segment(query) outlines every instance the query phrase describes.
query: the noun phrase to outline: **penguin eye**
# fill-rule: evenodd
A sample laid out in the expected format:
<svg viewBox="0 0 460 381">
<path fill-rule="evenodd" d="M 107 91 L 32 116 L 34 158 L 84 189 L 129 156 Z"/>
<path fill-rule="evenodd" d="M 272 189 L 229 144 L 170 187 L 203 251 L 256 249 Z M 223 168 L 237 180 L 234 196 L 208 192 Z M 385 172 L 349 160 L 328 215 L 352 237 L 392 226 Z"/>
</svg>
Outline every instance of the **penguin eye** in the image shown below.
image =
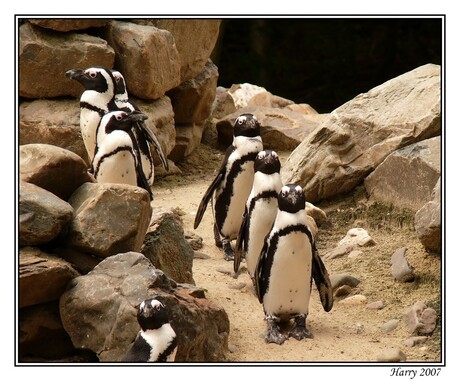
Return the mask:
<svg viewBox="0 0 460 381">
<path fill-rule="evenodd" d="M 122 116 L 123 115 L 119 114 L 117 116 L 116 114 L 116 118 L 118 121 L 122 120 Z"/>
<path fill-rule="evenodd" d="M 95 71 L 91 71 L 88 73 L 91 78 L 96 78 L 97 74 Z"/>
</svg>

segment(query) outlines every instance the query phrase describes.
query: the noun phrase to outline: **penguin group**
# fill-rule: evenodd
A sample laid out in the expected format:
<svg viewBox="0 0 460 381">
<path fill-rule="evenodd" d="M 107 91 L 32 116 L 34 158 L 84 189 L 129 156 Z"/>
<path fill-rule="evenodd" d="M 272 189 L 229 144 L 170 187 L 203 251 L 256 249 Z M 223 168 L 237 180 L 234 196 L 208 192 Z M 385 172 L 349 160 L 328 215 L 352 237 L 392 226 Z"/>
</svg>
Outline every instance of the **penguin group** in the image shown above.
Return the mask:
<svg viewBox="0 0 460 381">
<path fill-rule="evenodd" d="M 208 203 L 211 202 L 214 221 L 213 227 L 216 246 L 223 248 L 225 260 L 232 261 L 236 275 L 244 257 L 248 272 L 253 284 L 256 296 L 263 307 L 267 328 L 265 339 L 267 343 L 282 344 L 290 337 L 300 340 L 313 337 L 306 324 L 313 279 L 319 294 L 323 308 L 327 313 L 332 309 L 333 303 L 332 287 L 327 270 L 316 248 L 315 238 L 310 229 L 305 208 L 306 200 L 302 187 L 296 184 L 283 185 L 280 177 L 281 165 L 278 155 L 273 150 L 264 150 L 260 130 L 260 124 L 253 114 L 241 114 L 235 121 L 233 128 L 233 143 L 228 148 L 219 171 L 204 194 L 198 208 L 194 223 L 195 229 L 199 226 Z M 280 328 L 293 320 L 288 331 Z M 236 240 L 235 251 L 231 244 L 231 240 Z"/>
<path fill-rule="evenodd" d="M 99 183 L 119 183 L 139 186 L 146 190 L 153 200 L 154 162 L 151 147 L 155 150 L 166 170 L 168 170 L 168 162 L 156 137 L 145 123 L 147 117 L 128 96 L 125 79 L 119 71 L 111 70 L 101 67 L 92 67 L 85 69 L 72 69 L 65 72 L 66 77 L 77 81 L 83 86 L 84 90 L 80 98 L 80 125 L 83 141 L 91 164 L 89 171 Z"/>
</svg>

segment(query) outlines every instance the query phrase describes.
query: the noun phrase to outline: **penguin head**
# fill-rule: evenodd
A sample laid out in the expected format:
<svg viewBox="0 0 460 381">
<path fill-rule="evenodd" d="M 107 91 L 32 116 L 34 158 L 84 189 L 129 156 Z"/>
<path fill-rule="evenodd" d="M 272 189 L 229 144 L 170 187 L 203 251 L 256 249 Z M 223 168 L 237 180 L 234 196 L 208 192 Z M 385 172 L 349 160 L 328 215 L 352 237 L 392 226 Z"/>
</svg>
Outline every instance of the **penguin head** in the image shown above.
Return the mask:
<svg viewBox="0 0 460 381">
<path fill-rule="evenodd" d="M 163 325 L 169 323 L 169 319 L 167 311 L 164 305 L 156 298 L 148 299 L 141 302 L 138 307 L 137 315 L 137 319 L 142 330 L 157 329 Z"/>
<path fill-rule="evenodd" d="M 119 71 L 115 70 L 111 70 L 111 72 L 114 78 L 115 82 L 115 94 L 118 95 L 127 95 L 126 83 L 124 78 L 122 74 Z"/>
<path fill-rule="evenodd" d="M 271 150 L 265 150 L 259 152 L 256 157 L 254 163 L 254 172 L 260 172 L 266 174 L 280 173 L 281 166 L 279 158 L 276 152 Z"/>
<path fill-rule="evenodd" d="M 69 70 L 64 74 L 67 78 L 75 80 L 82 84 L 85 90 L 93 90 L 102 93 L 109 91 L 113 91 L 115 82 L 112 73 L 108 70 L 104 68 L 100 67 L 91 67 L 86 69 L 73 69 Z"/>
<path fill-rule="evenodd" d="M 253 114 L 242 114 L 235 120 L 234 127 L 234 132 L 233 130 L 234 137 L 240 136 L 249 137 L 255 137 L 260 136 L 260 124 L 257 119 Z"/>
<path fill-rule="evenodd" d="M 104 128 L 106 133 L 109 133 L 115 130 L 121 130 L 128 131 L 132 128 L 135 123 L 143 121 L 147 119 L 147 116 L 141 112 L 137 111 L 130 112 L 122 111 L 112 111 L 104 115 L 101 120 L 101 127 Z"/>
<path fill-rule="evenodd" d="M 290 213 L 295 213 L 301 210 L 305 209 L 305 204 L 306 202 L 304 193 L 302 187 L 296 184 L 290 184 L 282 187 L 279 193 L 278 198 L 278 205 L 280 210 Z"/>
</svg>

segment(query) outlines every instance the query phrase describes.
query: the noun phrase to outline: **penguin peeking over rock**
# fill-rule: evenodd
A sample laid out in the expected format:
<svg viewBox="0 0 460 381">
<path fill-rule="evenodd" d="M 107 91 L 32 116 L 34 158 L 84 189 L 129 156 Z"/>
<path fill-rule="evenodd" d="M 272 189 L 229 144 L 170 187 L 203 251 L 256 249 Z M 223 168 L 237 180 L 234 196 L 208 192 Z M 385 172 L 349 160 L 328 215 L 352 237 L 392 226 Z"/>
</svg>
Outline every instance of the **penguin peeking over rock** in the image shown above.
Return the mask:
<svg viewBox="0 0 460 381">
<path fill-rule="evenodd" d="M 309 308 L 312 280 L 314 280 L 324 309 L 328 313 L 333 307 L 333 292 L 328 273 L 317 251 L 313 235 L 308 226 L 305 208 L 305 196 L 301 186 L 294 184 L 282 186 L 278 196 L 278 210 L 273 224 L 265 240 L 255 272 L 256 293 L 260 303 L 262 303 L 268 328 L 265 338 L 266 343 L 275 343 L 281 345 L 290 337 L 300 340 L 313 337 L 306 324 Z M 283 323 L 290 323 L 292 318 L 295 324 L 288 329 L 287 333 L 282 332 Z"/>
<path fill-rule="evenodd" d="M 174 362 L 177 350 L 177 343 L 176 334 L 170 324 L 169 320 L 168 311 L 162 302 L 156 298 L 147 299 L 140 303 L 137 308 L 137 319 L 141 328 L 132 345 L 121 361 L 126 362 Z"/>
<path fill-rule="evenodd" d="M 216 246 L 224 248 L 224 259 L 230 261 L 234 260 L 234 252 L 230 242 L 237 238 L 243 218 L 246 202 L 252 188 L 254 177 L 254 161 L 258 153 L 263 150 L 262 139 L 260 135 L 260 125 L 256 117 L 251 114 L 241 114 L 235 121 L 233 131 L 233 144 L 229 146 L 217 175 L 204 194 L 198 208 L 194 223 L 194 229 L 198 228 L 210 199 L 212 204 L 214 220 L 214 234 Z"/>
</svg>

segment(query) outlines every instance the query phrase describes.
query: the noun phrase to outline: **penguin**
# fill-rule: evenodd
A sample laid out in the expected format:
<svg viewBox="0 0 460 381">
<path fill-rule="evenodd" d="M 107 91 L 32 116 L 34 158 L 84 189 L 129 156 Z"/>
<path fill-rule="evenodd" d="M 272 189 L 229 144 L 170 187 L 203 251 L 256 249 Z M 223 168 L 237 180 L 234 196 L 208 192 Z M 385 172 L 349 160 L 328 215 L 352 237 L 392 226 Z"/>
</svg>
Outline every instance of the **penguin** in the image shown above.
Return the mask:
<svg viewBox="0 0 460 381">
<path fill-rule="evenodd" d="M 91 171 L 97 182 L 106 183 L 118 183 L 136 185 L 145 189 L 149 192 L 150 198 L 153 199 L 153 193 L 143 171 L 141 159 L 137 142 L 132 131 L 134 125 L 145 120 L 147 117 L 142 113 L 137 111 L 128 113 L 124 111 L 111 111 L 103 116 L 97 128 L 96 142 L 97 146 L 95 155 L 91 164 Z"/>
<path fill-rule="evenodd" d="M 279 158 L 276 152 L 271 150 L 265 150 L 258 153 L 254 162 L 254 179 L 252 189 L 247 201 L 242 223 L 240 229 L 235 246 L 234 267 L 235 273 L 238 273 L 239 266 L 242 258 L 245 257 L 247 270 L 254 285 L 254 279 L 256 266 L 263 246 L 265 237 L 269 232 L 278 211 L 278 195 L 282 187 L 282 183 L 280 173 L 281 166 Z"/>
<path fill-rule="evenodd" d="M 169 165 L 166 157 L 163 152 L 160 144 L 157 138 L 143 122 L 139 122 L 135 124 L 134 133 L 139 146 L 145 175 L 151 186 L 154 181 L 154 161 L 150 149 L 152 145 L 160 160 L 165 169 L 169 172 Z M 111 70 L 113 76 L 115 81 L 115 105 L 121 110 L 129 112 L 140 111 L 139 107 L 128 97 L 125 79 L 119 71 L 115 70 Z"/>
<path fill-rule="evenodd" d="M 118 108 L 115 103 L 114 94 L 115 88 L 113 75 L 110 70 L 100 67 L 91 67 L 86 69 L 73 69 L 69 70 L 65 73 L 66 77 L 77 81 L 82 84 L 85 89 L 80 98 L 80 127 L 83 140 L 90 162 L 93 160 L 96 149 L 96 130 L 102 117 L 108 112 L 117 110 Z"/>
<path fill-rule="evenodd" d="M 309 303 L 313 279 L 319 292 L 321 302 L 325 311 L 329 312 L 333 305 L 332 287 L 327 270 L 316 249 L 314 238 L 307 224 L 307 215 L 305 209 L 305 196 L 301 186 L 294 184 L 290 184 L 282 187 L 278 197 L 278 211 L 274 222 L 265 240 L 257 266 L 255 275 L 256 291 L 259 302 L 263 304 L 264 312 L 268 327 L 264 340 L 268 343 L 275 343 L 280 345 L 290 337 L 300 340 L 313 337 L 307 326 L 306 321 L 309 310 Z M 286 333 L 281 332 L 280 323 L 289 321 L 294 318 L 294 326 Z"/>
<path fill-rule="evenodd" d="M 164 305 L 157 298 L 153 298 L 142 301 L 138 307 L 137 318 L 139 324 L 141 328 L 129 350 L 121 360 L 125 362 L 174 362 L 177 351 L 177 341 L 176 334 L 169 321 L 168 313 Z"/>
<path fill-rule="evenodd" d="M 251 114 L 241 114 L 235 121 L 233 131 L 233 144 L 229 146 L 217 175 L 204 194 L 197 210 L 194 225 L 194 229 L 198 228 L 210 199 L 212 204 L 214 219 L 214 234 L 216 246 L 224 248 L 224 260 L 230 261 L 234 260 L 234 252 L 230 242 L 237 238 L 243 218 L 246 201 L 251 191 L 254 177 L 254 161 L 257 153 L 263 150 L 263 145 L 260 133 L 260 125 L 256 117 Z"/>
</svg>

